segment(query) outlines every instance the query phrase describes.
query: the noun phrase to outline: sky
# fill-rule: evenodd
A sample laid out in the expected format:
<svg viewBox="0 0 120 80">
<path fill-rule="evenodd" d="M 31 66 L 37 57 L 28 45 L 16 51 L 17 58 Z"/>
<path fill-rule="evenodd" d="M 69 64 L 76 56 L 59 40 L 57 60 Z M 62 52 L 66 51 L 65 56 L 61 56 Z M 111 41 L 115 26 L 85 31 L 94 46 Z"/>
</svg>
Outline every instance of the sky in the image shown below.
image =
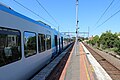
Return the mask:
<svg viewBox="0 0 120 80">
<path fill-rule="evenodd" d="M 37 14 L 43 18 L 40 18 L 18 4 L 14 0 L 0 0 L 0 2 L 12 8 L 15 11 L 24 15 L 37 21 L 40 20 L 50 25 L 52 28 L 54 28 L 58 30 L 58 25 L 60 32 L 75 32 L 76 29 L 76 0 L 38 0 L 42 5 L 56 21 L 56 22 L 45 11 L 37 2 L 36 0 L 15 0 L 17 1 Z M 120 9 L 120 0 L 114 0 L 113 4 L 110 7 L 106 12 L 97 24 L 98 20 L 103 13 L 113 0 L 79 0 L 78 18 L 79 18 L 79 24 L 78 27 L 79 27 L 79 32 L 88 32 L 88 27 L 89 27 L 89 33 L 91 34 L 89 36 L 92 36 L 92 35 L 101 35 L 104 32 L 111 30 L 111 32 L 120 32 L 120 12 L 111 18 L 106 22 L 103 25 L 99 26 L 101 24 L 111 16 Z M 88 36 L 89 35 L 79 34 L 79 36 Z M 45 20 L 49 21 L 50 23 L 46 22 Z M 44 18 L 45 20 L 41 19 Z M 72 33 L 71 35 L 73 35 Z"/>
</svg>

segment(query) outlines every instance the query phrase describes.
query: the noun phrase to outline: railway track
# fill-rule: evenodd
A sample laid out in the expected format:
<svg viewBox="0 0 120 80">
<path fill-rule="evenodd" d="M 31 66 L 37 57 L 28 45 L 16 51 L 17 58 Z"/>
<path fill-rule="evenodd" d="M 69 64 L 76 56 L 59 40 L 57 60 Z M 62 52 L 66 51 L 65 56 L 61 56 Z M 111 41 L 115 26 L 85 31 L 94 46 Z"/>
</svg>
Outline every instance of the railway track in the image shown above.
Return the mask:
<svg viewBox="0 0 120 80">
<path fill-rule="evenodd" d="M 98 62 L 105 70 L 113 80 L 120 80 L 120 70 L 117 68 L 112 64 L 104 58 L 91 48 L 87 45 L 83 43 L 90 52 Z"/>
<path fill-rule="evenodd" d="M 64 68 L 69 56 L 74 44 L 72 44 L 71 48 L 68 49 L 66 54 L 65 55 L 62 59 L 52 71 L 48 77 L 47 76 L 46 80 L 59 80 L 61 74 Z"/>
</svg>

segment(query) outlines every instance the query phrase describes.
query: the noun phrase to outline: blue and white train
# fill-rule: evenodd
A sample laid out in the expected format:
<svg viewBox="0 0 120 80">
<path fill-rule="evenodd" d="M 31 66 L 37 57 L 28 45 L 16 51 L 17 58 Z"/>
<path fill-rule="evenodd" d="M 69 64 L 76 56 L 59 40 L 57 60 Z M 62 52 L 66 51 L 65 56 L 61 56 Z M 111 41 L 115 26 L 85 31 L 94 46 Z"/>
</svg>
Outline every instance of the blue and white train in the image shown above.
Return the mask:
<svg viewBox="0 0 120 80">
<path fill-rule="evenodd" d="M 27 17 L 16 12 L 10 8 L 0 3 L 0 80 L 27 80 L 41 68 L 48 63 L 51 59 L 53 57 L 59 53 L 64 47 L 68 45 L 69 44 L 64 44 L 64 40 L 62 35 L 60 33 L 53 29 L 48 25 L 44 23 L 35 21 Z"/>
</svg>

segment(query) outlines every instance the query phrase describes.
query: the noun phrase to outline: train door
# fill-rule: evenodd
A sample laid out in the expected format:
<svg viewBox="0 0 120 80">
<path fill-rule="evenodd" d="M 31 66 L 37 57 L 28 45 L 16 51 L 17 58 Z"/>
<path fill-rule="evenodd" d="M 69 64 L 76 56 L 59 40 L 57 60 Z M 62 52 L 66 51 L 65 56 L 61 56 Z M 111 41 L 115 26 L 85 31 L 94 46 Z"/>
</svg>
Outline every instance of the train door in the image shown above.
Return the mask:
<svg viewBox="0 0 120 80">
<path fill-rule="evenodd" d="M 61 37 L 61 39 L 62 49 L 63 51 L 63 37 Z"/>
<path fill-rule="evenodd" d="M 61 47 L 60 42 L 60 37 L 59 39 L 59 53 L 61 50 L 61 48 L 60 45 Z"/>
<path fill-rule="evenodd" d="M 56 54 L 58 51 L 57 45 L 58 45 L 57 39 L 57 35 L 53 36 L 55 37 L 55 42 Z"/>
</svg>

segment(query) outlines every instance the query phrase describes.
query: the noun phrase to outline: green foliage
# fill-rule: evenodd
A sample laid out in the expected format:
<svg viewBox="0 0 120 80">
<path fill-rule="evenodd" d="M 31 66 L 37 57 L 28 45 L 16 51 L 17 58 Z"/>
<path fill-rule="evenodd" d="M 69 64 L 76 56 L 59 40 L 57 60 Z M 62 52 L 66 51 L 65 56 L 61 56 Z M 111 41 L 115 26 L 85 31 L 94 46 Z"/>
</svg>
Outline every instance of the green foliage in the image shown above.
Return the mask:
<svg viewBox="0 0 120 80">
<path fill-rule="evenodd" d="M 93 36 L 93 41 L 92 39 L 93 44 L 97 46 L 97 45 L 99 41 L 99 36 L 97 34 L 94 38 Z"/>
<path fill-rule="evenodd" d="M 114 52 L 117 52 L 120 56 L 120 39 L 119 39 L 117 40 L 116 40 L 115 44 L 117 48 L 118 49 Z"/>
<path fill-rule="evenodd" d="M 113 49 L 113 51 L 117 52 L 120 56 L 120 39 L 117 37 L 120 36 L 120 33 L 116 33 L 114 34 L 110 32 L 112 31 L 106 31 L 105 33 L 101 33 L 103 34 L 99 37 L 97 34 L 94 38 L 93 36 L 93 39 L 88 41 L 87 43 L 91 44 L 93 46 L 99 47 L 103 49 Z"/>
<path fill-rule="evenodd" d="M 117 41 L 118 37 L 116 34 L 112 34 L 111 31 L 106 31 L 106 33 L 103 33 L 100 38 L 99 41 L 102 46 L 102 48 L 111 48 L 115 47 L 115 42 Z"/>
<path fill-rule="evenodd" d="M 94 38 L 93 36 L 93 39 L 88 41 L 87 43 L 92 44 L 92 46 L 98 46 L 99 40 L 99 36 L 97 34 Z"/>
</svg>

